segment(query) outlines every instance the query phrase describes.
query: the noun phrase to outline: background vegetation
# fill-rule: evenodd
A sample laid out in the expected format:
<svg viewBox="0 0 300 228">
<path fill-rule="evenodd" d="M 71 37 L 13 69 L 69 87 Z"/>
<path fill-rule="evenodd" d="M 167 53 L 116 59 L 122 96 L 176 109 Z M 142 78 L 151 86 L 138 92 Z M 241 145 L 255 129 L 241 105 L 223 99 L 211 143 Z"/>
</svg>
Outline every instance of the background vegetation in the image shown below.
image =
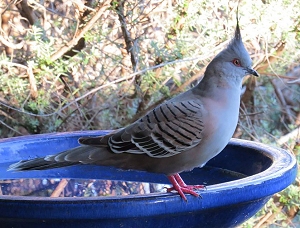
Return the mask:
<svg viewBox="0 0 300 228">
<path fill-rule="evenodd" d="M 0 28 L 0 138 L 51 132 L 98 129 L 114 129 L 127 125 L 164 100 L 196 84 L 201 78 L 206 66 L 213 57 L 224 48 L 234 33 L 237 1 L 219 0 L 214 1 L 204 0 L 128 0 L 97 1 L 67 0 L 38 1 L 34 0 L 5 0 L 0 2 L 1 21 Z M 239 17 L 243 40 L 252 57 L 254 66 L 262 76 L 258 79 L 251 77 L 245 79 L 240 112 L 240 120 L 234 137 L 248 139 L 282 147 L 292 151 L 299 159 L 300 145 L 300 0 L 262 0 L 260 1 L 242 1 L 239 5 Z M 245 223 L 242 227 L 300 227 L 299 211 L 300 203 L 299 177 L 295 183 L 284 191 L 275 195 L 265 207 L 254 217 Z"/>
</svg>

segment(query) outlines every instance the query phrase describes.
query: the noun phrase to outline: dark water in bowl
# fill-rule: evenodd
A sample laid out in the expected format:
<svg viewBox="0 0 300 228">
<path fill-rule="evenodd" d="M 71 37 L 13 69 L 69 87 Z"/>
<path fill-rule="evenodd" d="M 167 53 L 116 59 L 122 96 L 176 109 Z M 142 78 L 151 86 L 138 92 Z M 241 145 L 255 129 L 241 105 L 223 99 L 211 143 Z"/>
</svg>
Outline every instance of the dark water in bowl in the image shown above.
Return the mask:
<svg viewBox="0 0 300 228">
<path fill-rule="evenodd" d="M 89 179 L 80 179 L 72 178 L 74 179 L 40 178 L 19 178 L 17 179 L 0 179 L 0 195 L 20 196 L 37 197 L 89 197 L 122 196 L 136 194 L 140 194 L 161 193 L 166 192 L 166 188 L 170 187 L 171 185 L 164 183 L 154 183 L 131 181 L 117 180 Z M 198 169 L 198 173 L 188 172 L 182 174 L 183 180 L 189 180 L 188 176 L 191 175 L 196 178 L 196 183 L 190 183 L 193 184 L 199 184 L 210 185 L 240 179 L 246 177 L 246 175 L 225 169 L 213 167 L 205 167 L 201 169 Z"/>
<path fill-rule="evenodd" d="M 51 197 L 55 190 L 59 190 L 59 194 L 55 196 L 64 197 L 80 197 L 113 196 L 122 196 L 134 194 L 145 194 L 162 192 L 166 192 L 166 187 L 170 187 L 170 185 L 166 184 L 149 183 L 141 182 L 135 182 L 111 180 L 87 179 L 20 179 L 0 180 L 1 191 L 0 195 L 22 196 L 37 197 Z"/>
</svg>

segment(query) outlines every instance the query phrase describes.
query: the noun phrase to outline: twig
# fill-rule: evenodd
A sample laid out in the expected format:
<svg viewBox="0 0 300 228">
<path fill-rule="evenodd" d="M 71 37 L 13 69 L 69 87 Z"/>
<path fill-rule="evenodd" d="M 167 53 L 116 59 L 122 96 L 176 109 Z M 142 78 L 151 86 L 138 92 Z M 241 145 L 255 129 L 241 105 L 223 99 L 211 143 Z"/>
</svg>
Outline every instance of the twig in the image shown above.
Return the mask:
<svg viewBox="0 0 300 228">
<path fill-rule="evenodd" d="M 28 67 L 22 64 L 11 62 L 5 61 L 7 60 L 4 60 L 0 61 L 0 66 L 3 65 L 7 66 L 7 65 L 19 67 L 27 70 L 28 68 Z"/>
<path fill-rule="evenodd" d="M 286 82 L 289 84 L 295 83 L 299 83 L 300 85 L 300 78 L 297 78 L 297 79 Z"/>
<path fill-rule="evenodd" d="M 276 52 L 276 56 L 274 55 L 266 55 L 266 57 L 264 61 L 265 62 L 263 62 L 255 69 L 260 73 L 264 71 L 269 67 L 270 67 L 271 63 L 274 63 L 278 58 L 278 57 L 282 55 L 285 47 L 285 43 L 284 42 L 280 42 L 277 46 L 275 52 Z M 266 49 L 267 51 L 267 48 Z"/>
<path fill-rule="evenodd" d="M 0 42 L 1 42 L 6 46 L 13 49 L 22 49 L 24 45 L 25 41 L 24 40 L 17 44 L 12 43 L 7 40 L 2 36 L 0 34 Z"/>
<path fill-rule="evenodd" d="M 6 127 L 14 132 L 15 132 L 20 135 L 24 135 L 22 133 L 16 130 L 8 125 L 2 121 L 0 119 L 0 123 Z"/>
<path fill-rule="evenodd" d="M 201 70 L 190 78 L 175 90 L 171 92 L 171 95 L 174 95 L 179 93 L 180 92 L 181 92 L 194 81 L 199 79 L 199 78 L 203 77 L 203 75 L 205 71 L 206 67 L 203 67 L 202 70 Z"/>
<path fill-rule="evenodd" d="M 281 213 L 281 212 L 283 208 L 283 206 L 280 206 L 279 208 L 278 206 L 276 212 L 271 214 L 271 217 L 270 215 L 266 221 L 265 220 L 266 225 L 269 225 L 274 223 L 274 220 L 276 216 L 280 213 Z"/>
<path fill-rule="evenodd" d="M 259 114 L 263 114 L 264 112 L 265 111 L 261 111 L 257 112 L 251 113 L 240 114 L 241 117 L 251 116 L 255 116 Z"/>
<path fill-rule="evenodd" d="M 124 10 L 125 0 L 121 0 L 118 2 L 120 3 L 116 5 L 115 9 L 117 10 L 119 19 L 121 26 L 122 33 L 125 41 L 126 47 L 127 52 L 130 54 L 131 61 L 134 73 L 136 71 L 137 67 L 137 58 L 135 52 L 135 51 L 130 33 L 127 28 L 126 21 L 124 14 Z"/>
<path fill-rule="evenodd" d="M 73 2 L 76 6 L 77 4 L 78 9 L 80 9 L 80 11 L 85 11 L 83 10 L 84 8 L 90 11 L 96 12 L 96 10 L 90 7 L 86 6 L 83 2 L 84 1 L 78 0 L 71 0 L 71 2 Z"/>
<path fill-rule="evenodd" d="M 294 123 L 294 118 L 293 120 L 292 114 L 290 109 L 286 103 L 285 97 L 284 96 L 281 91 L 278 87 L 274 80 L 271 80 L 271 84 L 273 85 L 277 98 L 278 98 L 282 108 L 286 110 L 285 112 L 289 121 L 291 122 L 289 123 Z"/>
<path fill-rule="evenodd" d="M 15 119 L 13 117 L 2 110 L 0 108 L 0 115 L 2 115 L 9 119 L 13 121 L 15 121 Z"/>
<path fill-rule="evenodd" d="M 300 80 L 300 78 L 291 76 L 281 75 L 276 74 L 267 72 L 258 72 L 262 75 L 270 76 L 274 77 L 275 76 L 278 78 L 294 80 L 297 82 L 297 80 Z M 290 82 L 286 82 L 288 83 L 292 83 L 292 81 Z"/>
<path fill-rule="evenodd" d="M 253 131 L 253 132 L 257 133 L 256 132 L 254 129 L 252 119 L 250 119 L 249 115 L 248 115 L 246 106 L 245 106 L 244 102 L 241 102 L 240 107 L 240 113 L 244 113 L 242 114 L 246 119 L 246 123 L 247 123 L 249 128 L 251 127 Z M 257 138 L 257 135 L 256 136 Z"/>
<path fill-rule="evenodd" d="M 51 61 L 54 61 L 62 57 L 64 54 L 65 53 L 75 45 L 77 44 L 80 39 L 81 38 L 82 38 L 87 31 L 92 28 L 95 23 L 102 15 L 107 9 L 110 5 L 110 3 L 109 1 L 105 1 L 105 2 L 95 10 L 97 11 L 96 13 L 86 25 L 80 30 L 79 31 L 76 37 L 75 37 L 59 50 L 50 57 Z"/>
<path fill-rule="evenodd" d="M 164 1 L 164 0 L 161 1 L 155 4 L 157 5 L 153 7 L 153 6 L 152 7 L 150 11 L 145 14 L 144 13 L 145 10 L 147 6 L 151 4 L 152 3 L 152 5 L 153 5 L 152 1 L 150 0 L 149 0 L 146 5 L 146 7 L 145 5 L 142 14 L 141 12 L 142 18 L 141 16 L 140 21 L 144 20 L 145 18 L 149 17 L 149 14 L 153 12 L 154 12 L 154 10 L 160 6 Z M 134 19 L 132 20 L 135 21 L 138 17 Z"/>
<path fill-rule="evenodd" d="M 54 10 L 50 8 L 45 8 L 46 11 L 54 15 L 57 15 L 65 19 L 69 20 L 73 22 L 74 22 L 78 21 L 74 19 L 66 16 L 65 15 Z"/>
<path fill-rule="evenodd" d="M 36 80 L 33 73 L 31 64 L 32 63 L 28 62 L 29 67 L 28 65 L 27 71 L 29 79 L 30 87 L 30 92 L 31 96 L 33 99 L 37 98 L 38 94 L 37 89 Z"/>
<path fill-rule="evenodd" d="M 241 115 L 244 115 L 246 119 L 246 123 L 248 124 L 248 127 L 252 129 L 253 134 L 247 130 L 248 129 L 239 122 L 238 125 L 239 126 L 243 128 L 246 133 L 248 133 L 250 137 L 252 137 L 254 140 L 259 142 L 260 141 L 253 124 L 247 112 L 245 104 L 242 101 L 241 103 L 240 112 L 244 114 Z"/>
<path fill-rule="evenodd" d="M 279 138 L 277 142 L 280 145 L 282 145 L 289 142 L 291 140 L 293 140 L 295 142 L 298 140 L 300 140 L 300 127 L 299 127 L 295 129 L 289 133 Z"/>
<path fill-rule="evenodd" d="M 50 197 L 59 197 L 62 192 L 67 185 L 68 183 L 68 179 L 62 179 L 58 185 L 52 193 Z"/>
<path fill-rule="evenodd" d="M 272 212 L 268 212 L 254 227 L 252 228 L 259 228 L 272 216 Z"/>
<path fill-rule="evenodd" d="M 87 122 L 85 123 L 83 128 L 81 129 L 87 129 L 91 124 L 100 112 L 108 109 L 112 106 L 108 105 L 107 106 L 102 108 L 98 109 L 92 117 L 85 121 Z"/>
</svg>

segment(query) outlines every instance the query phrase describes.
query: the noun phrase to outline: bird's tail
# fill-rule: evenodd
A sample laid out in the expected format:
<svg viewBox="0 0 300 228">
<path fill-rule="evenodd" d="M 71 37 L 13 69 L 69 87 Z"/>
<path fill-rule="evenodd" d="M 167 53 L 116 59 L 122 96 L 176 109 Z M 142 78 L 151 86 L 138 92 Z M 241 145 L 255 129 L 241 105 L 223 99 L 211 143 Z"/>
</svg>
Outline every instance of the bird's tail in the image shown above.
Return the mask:
<svg viewBox="0 0 300 228">
<path fill-rule="evenodd" d="M 61 162 L 50 162 L 46 160 L 43 158 L 35 158 L 37 159 L 27 160 L 22 160 L 9 166 L 8 171 L 22 171 L 39 170 L 43 170 L 57 168 L 74 165 L 79 163 Z"/>
<path fill-rule="evenodd" d="M 22 160 L 9 166 L 8 171 L 22 171 L 37 170 L 41 170 L 57 168 L 75 165 L 77 164 L 88 163 L 88 159 L 91 154 L 96 151 L 99 151 L 99 148 L 86 146 L 80 146 L 60 153 L 55 155 L 49 155 L 45 157 L 33 159 L 31 160 Z"/>
</svg>

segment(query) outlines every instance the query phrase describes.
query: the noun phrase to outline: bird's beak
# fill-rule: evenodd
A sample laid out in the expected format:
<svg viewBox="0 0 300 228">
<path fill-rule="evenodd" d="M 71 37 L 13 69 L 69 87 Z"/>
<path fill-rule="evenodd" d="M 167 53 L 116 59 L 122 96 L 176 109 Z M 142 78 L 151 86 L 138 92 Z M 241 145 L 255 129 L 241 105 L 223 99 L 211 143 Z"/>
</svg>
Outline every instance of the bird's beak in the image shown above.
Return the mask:
<svg viewBox="0 0 300 228">
<path fill-rule="evenodd" d="M 251 68 L 246 68 L 246 69 L 248 73 L 257 77 L 259 77 L 259 73 L 255 70 Z"/>
</svg>

